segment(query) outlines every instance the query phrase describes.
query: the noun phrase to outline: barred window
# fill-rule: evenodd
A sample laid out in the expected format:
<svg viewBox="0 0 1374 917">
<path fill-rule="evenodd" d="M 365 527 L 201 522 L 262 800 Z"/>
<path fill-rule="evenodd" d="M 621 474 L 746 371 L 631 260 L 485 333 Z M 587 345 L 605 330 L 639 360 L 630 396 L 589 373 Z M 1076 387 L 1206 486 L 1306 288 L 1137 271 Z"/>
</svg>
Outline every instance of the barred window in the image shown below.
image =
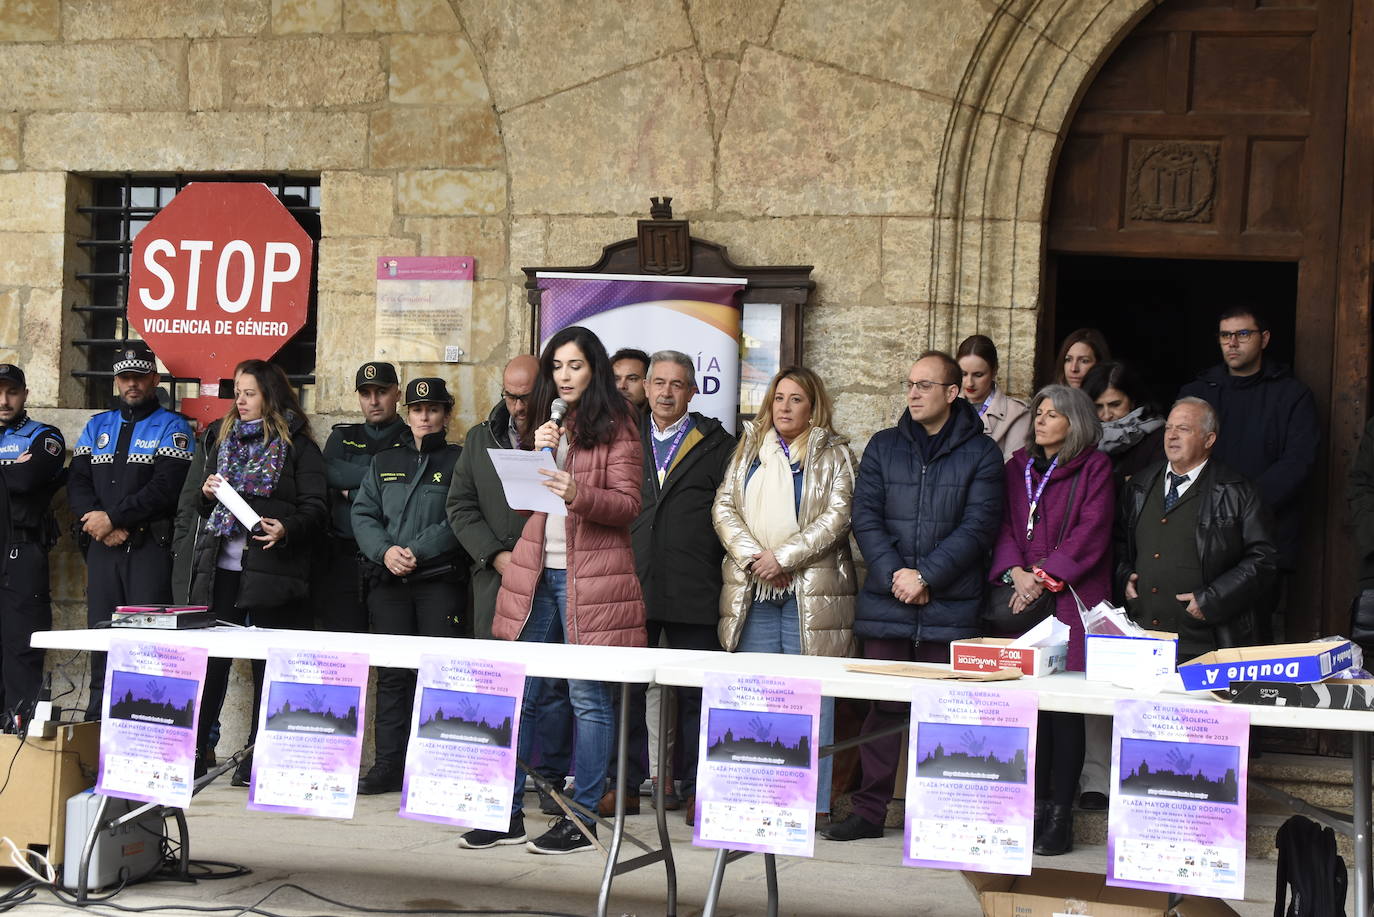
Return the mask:
<svg viewBox="0 0 1374 917">
<path fill-rule="evenodd" d="M 156 176 L 130 174 L 115 178 L 93 178 L 89 203 L 76 209 L 90 220 L 90 236 L 76 243 L 89 255 L 89 270 L 75 273 L 88 293 L 88 299 L 72 306 L 81 319 L 81 336 L 71 342 L 85 351 L 85 365 L 71 372 L 83 384 L 87 408 L 104 409 L 112 404 L 113 355 L 132 337 L 126 316 L 132 241 L 137 233 L 191 181 L 235 181 L 260 182 L 268 186 L 314 241 L 320 240 L 320 179 L 281 175 L 190 175 Z M 314 384 L 317 301 L 316 272 L 312 272 L 306 324 L 272 359 L 282 367 L 305 400 L 305 387 Z M 174 409 L 182 397 L 198 395 L 199 380 L 163 376 L 163 383 Z"/>
</svg>

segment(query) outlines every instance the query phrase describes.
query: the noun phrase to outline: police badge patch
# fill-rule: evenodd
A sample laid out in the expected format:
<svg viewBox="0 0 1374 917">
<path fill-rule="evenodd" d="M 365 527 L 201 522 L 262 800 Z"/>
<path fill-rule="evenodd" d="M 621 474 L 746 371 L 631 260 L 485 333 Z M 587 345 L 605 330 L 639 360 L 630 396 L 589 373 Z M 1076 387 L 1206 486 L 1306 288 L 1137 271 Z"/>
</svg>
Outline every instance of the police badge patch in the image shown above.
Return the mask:
<svg viewBox="0 0 1374 917">
<path fill-rule="evenodd" d="M 59 456 L 62 451 L 61 445 L 56 438 L 50 436 L 44 438 L 44 448 L 50 455 Z"/>
<path fill-rule="evenodd" d="M 102 432 L 98 437 L 96 443 L 96 448 L 101 449 L 105 448 L 108 444 L 110 440 L 110 435 L 106 432 Z"/>
<path fill-rule="evenodd" d="M 174 447 L 184 451 L 189 449 L 189 441 L 188 436 L 184 433 L 176 432 L 172 434 L 172 442 Z"/>
</svg>

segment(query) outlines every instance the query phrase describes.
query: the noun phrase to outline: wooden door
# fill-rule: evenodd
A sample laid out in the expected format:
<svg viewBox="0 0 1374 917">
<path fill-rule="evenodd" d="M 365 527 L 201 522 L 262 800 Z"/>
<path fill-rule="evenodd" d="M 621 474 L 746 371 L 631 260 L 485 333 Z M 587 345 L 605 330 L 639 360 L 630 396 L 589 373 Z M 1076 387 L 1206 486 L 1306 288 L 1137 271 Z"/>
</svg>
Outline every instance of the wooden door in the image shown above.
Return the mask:
<svg viewBox="0 0 1374 917">
<path fill-rule="evenodd" d="M 1352 585 L 1337 589 L 1337 579 L 1350 577 L 1346 552 L 1328 542 L 1328 521 L 1343 518 L 1348 417 L 1331 424 L 1334 358 L 1350 359 L 1339 339 L 1354 332 L 1368 338 L 1368 297 L 1357 315 L 1337 307 L 1338 282 L 1342 274 L 1342 191 L 1351 55 L 1352 0 L 1170 0 L 1141 22 L 1111 55 L 1086 91 L 1060 150 L 1051 199 L 1048 238 L 1051 262 L 1061 254 L 1237 262 L 1279 261 L 1297 264 L 1297 289 L 1290 316 L 1294 373 L 1314 391 L 1323 428 L 1340 438 L 1325 440 L 1307 492 L 1310 505 L 1303 562 L 1292 589 L 1297 635 L 1341 632 Z M 1041 366 L 1047 368 L 1056 341 L 1071 328 L 1054 328 L 1052 305 L 1042 325 Z M 1359 377 L 1368 378 L 1367 345 L 1360 350 Z M 1110 307 L 1111 289 L 1105 289 L 1103 307 Z"/>
</svg>

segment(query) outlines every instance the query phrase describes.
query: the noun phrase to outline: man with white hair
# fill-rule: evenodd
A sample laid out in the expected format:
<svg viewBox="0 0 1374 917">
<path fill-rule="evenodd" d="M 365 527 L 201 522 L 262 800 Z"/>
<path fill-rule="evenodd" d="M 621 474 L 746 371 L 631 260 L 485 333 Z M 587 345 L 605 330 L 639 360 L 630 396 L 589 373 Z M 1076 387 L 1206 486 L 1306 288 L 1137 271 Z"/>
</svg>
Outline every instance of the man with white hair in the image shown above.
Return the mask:
<svg viewBox="0 0 1374 917">
<path fill-rule="evenodd" d="M 1164 426 L 1166 462 L 1132 477 L 1121 494 L 1116 531 L 1116 591 L 1133 620 L 1147 628 L 1178 633 L 1177 659 L 1181 662 L 1222 647 L 1251 645 L 1257 641 L 1259 616 L 1268 613 L 1278 572 L 1272 517 L 1254 485 L 1211 456 L 1218 437 L 1217 413 L 1203 398 L 1185 397 L 1175 403 Z"/>
</svg>

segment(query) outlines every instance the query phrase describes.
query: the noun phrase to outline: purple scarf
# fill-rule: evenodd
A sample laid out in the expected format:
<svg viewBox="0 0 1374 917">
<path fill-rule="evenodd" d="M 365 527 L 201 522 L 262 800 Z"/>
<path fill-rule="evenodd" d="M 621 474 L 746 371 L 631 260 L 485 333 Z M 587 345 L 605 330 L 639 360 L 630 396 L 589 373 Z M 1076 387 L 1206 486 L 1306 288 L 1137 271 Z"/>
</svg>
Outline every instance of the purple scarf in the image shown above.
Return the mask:
<svg viewBox="0 0 1374 917">
<path fill-rule="evenodd" d="M 264 443 L 263 420 L 238 421 L 228 437 L 219 444 L 216 472 L 242 496 L 267 496 L 272 493 L 280 477 L 285 458 L 285 445 L 280 438 Z M 225 506 L 217 503 L 206 524 L 206 532 L 222 536 L 230 535 L 238 523 Z"/>
</svg>

